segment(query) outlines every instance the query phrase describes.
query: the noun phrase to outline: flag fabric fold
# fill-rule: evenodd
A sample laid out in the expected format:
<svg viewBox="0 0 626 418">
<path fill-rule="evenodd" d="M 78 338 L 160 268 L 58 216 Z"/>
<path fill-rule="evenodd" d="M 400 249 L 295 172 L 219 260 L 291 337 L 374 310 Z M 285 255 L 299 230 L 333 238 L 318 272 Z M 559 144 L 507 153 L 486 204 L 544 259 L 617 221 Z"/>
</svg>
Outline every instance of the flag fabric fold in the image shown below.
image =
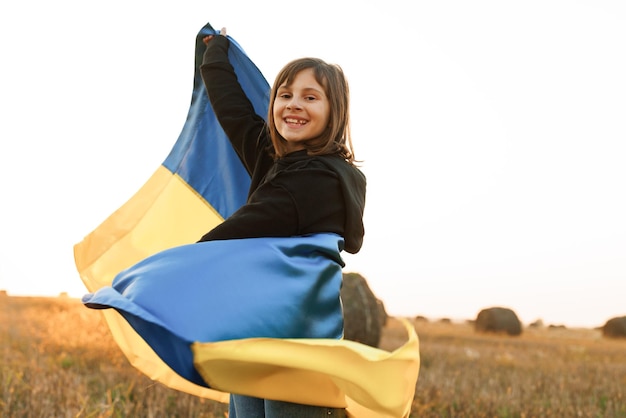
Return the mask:
<svg viewBox="0 0 626 418">
<path fill-rule="evenodd" d="M 334 234 L 318 234 L 303 237 L 238 239 L 204 242 L 171 248 L 150 256 L 118 274 L 111 284 L 83 297 L 83 303 L 90 308 L 114 308 L 126 319 L 166 364 L 185 379 L 202 386 L 207 385 L 193 366 L 192 342 L 214 342 L 255 337 L 288 338 L 341 338 L 343 331 L 342 307 L 339 295 L 342 277 L 342 262 L 339 254 L 342 238 Z"/>
<path fill-rule="evenodd" d="M 73 248 L 78 273 L 90 293 L 83 298 L 86 306 L 102 310 L 113 337 L 132 365 L 149 377 L 174 389 L 227 403 L 229 392 L 323 406 L 347 407 L 350 417 L 408 417 L 419 369 L 419 344 L 413 327 L 407 324 L 408 342 L 392 353 L 342 339 L 341 303 L 339 297 L 343 263 L 340 255 L 343 245 L 342 238 L 333 234 L 317 234 L 303 237 L 269 238 L 195 242 L 245 203 L 250 179 L 213 113 L 199 71 L 204 49 L 202 37 L 217 33 L 208 23 L 197 34 L 192 100 L 185 125 L 171 152 L 139 191 Z M 232 37 L 228 55 L 242 86 L 258 114 L 266 117 L 269 100 L 269 84 Z"/>
</svg>

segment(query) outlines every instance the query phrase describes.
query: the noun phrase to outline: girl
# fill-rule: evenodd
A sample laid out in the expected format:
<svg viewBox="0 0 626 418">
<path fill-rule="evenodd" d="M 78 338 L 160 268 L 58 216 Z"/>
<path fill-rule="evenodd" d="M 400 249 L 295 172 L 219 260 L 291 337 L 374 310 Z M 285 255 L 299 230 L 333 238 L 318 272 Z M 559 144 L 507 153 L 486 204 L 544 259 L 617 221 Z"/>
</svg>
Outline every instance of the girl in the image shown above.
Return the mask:
<svg viewBox="0 0 626 418">
<path fill-rule="evenodd" d="M 356 166 L 349 131 L 349 91 L 347 82 L 340 67 L 315 58 L 301 58 L 288 63 L 279 73 L 271 90 L 267 122 L 256 113 L 241 87 L 228 58 L 229 41 L 223 28 L 218 36 L 208 36 L 203 39 L 207 47 L 201 69 L 202 77 L 211 103 L 217 118 L 251 177 L 247 203 L 222 223 L 203 236 L 200 241 L 264 237 L 288 237 L 319 233 L 333 233 L 342 236 L 346 252 L 355 253 L 361 248 L 364 232 L 362 219 L 365 201 L 365 177 Z M 260 399 L 241 395 L 231 395 L 229 418 L 286 417 L 346 417 L 344 409 L 331 408 Z M 319 330 L 305 335 L 293 335 L 292 338 L 341 338 L 341 333 Z"/>
</svg>

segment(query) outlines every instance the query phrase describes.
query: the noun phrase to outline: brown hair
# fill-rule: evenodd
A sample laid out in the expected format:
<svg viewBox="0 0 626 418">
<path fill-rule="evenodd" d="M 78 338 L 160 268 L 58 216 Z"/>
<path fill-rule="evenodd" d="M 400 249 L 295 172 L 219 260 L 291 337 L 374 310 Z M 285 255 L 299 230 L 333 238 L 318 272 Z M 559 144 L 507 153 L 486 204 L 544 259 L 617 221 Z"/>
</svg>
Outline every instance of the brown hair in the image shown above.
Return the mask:
<svg viewBox="0 0 626 418">
<path fill-rule="evenodd" d="M 277 131 L 273 114 L 273 110 L 278 88 L 284 84 L 290 85 L 299 72 L 306 69 L 312 69 L 317 82 L 324 87 L 330 106 L 330 113 L 329 124 L 319 137 L 306 142 L 305 146 L 309 155 L 315 155 L 338 154 L 351 164 L 355 162 L 350 134 L 349 107 L 349 88 L 341 66 L 334 64 L 329 64 L 319 58 L 301 58 L 290 62 L 278 73 L 271 91 L 267 125 L 274 149 L 275 157 L 284 156 L 286 141 Z"/>
</svg>

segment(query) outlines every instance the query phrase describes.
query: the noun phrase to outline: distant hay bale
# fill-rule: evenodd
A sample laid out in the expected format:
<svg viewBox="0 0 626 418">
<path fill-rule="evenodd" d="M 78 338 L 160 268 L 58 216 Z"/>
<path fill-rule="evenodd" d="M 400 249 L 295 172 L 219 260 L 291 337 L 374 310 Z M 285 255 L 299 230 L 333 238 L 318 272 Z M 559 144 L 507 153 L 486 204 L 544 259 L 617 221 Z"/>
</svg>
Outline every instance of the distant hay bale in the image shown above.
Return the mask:
<svg viewBox="0 0 626 418">
<path fill-rule="evenodd" d="M 626 338 L 626 316 L 621 317 L 617 317 L 609 319 L 602 328 L 602 336 L 610 338 Z"/>
<path fill-rule="evenodd" d="M 7 297 L 8 295 L 7 291 L 5 290 L 0 290 L 0 297 Z"/>
<path fill-rule="evenodd" d="M 544 323 L 542 319 L 537 319 L 529 325 L 529 327 L 534 328 L 544 328 Z"/>
<path fill-rule="evenodd" d="M 512 309 L 500 307 L 491 307 L 480 311 L 475 321 L 475 331 L 482 333 L 504 333 L 512 336 L 516 336 L 522 334 L 522 328 L 520 320 Z"/>
<path fill-rule="evenodd" d="M 343 284 L 341 290 L 341 295 L 343 307 L 344 321 L 344 338 L 348 340 L 359 342 L 374 347 L 378 347 L 381 339 L 382 329 L 387 321 L 387 316 L 383 302 L 378 299 L 371 290 L 366 281 L 360 274 L 354 273 L 345 273 L 343 276 Z"/>
</svg>

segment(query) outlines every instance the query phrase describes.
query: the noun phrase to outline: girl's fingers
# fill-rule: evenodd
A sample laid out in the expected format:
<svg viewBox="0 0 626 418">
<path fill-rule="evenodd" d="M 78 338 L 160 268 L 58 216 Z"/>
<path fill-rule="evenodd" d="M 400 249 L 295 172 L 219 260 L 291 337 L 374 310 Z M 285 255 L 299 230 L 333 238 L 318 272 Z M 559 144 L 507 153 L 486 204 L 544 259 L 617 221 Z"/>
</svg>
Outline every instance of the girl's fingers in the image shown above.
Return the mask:
<svg viewBox="0 0 626 418">
<path fill-rule="evenodd" d="M 202 40 L 205 44 L 205 45 L 215 36 L 213 35 L 206 35 Z M 224 26 L 220 31 L 220 35 L 225 36 L 226 36 L 226 29 Z"/>
</svg>

